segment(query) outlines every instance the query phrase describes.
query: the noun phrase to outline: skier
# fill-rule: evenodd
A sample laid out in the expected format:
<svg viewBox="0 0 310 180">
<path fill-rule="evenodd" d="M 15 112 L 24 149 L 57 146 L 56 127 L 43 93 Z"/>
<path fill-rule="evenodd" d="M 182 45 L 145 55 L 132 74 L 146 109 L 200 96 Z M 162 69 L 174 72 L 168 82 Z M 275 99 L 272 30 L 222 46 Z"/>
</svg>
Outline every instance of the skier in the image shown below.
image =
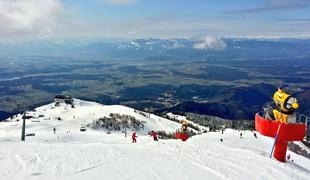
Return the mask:
<svg viewBox="0 0 310 180">
<path fill-rule="evenodd" d="M 242 133 L 240 133 L 240 139 L 242 139 Z"/>
<path fill-rule="evenodd" d="M 290 154 L 288 154 L 287 157 L 288 160 L 290 160 Z"/>
<path fill-rule="evenodd" d="M 154 141 L 158 141 L 157 134 L 157 132 L 153 131 L 152 131 L 150 136 L 152 136 L 154 140 Z"/>
<path fill-rule="evenodd" d="M 223 142 L 223 139 L 221 137 L 220 141 Z"/>
<path fill-rule="evenodd" d="M 257 138 L 257 135 L 254 131 L 254 137 Z"/>
<path fill-rule="evenodd" d="M 53 131 L 55 135 L 56 133 L 56 128 L 53 128 Z"/>
<path fill-rule="evenodd" d="M 136 143 L 136 138 L 137 138 L 135 130 L 132 135 L 132 143 Z"/>
</svg>

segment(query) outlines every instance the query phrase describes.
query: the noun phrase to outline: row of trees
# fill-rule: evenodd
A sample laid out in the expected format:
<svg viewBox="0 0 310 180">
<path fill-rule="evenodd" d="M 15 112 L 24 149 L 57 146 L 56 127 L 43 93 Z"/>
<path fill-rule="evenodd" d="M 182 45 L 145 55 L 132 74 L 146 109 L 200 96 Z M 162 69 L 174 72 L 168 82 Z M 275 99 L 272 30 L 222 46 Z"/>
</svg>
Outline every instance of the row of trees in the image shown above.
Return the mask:
<svg viewBox="0 0 310 180">
<path fill-rule="evenodd" d="M 93 123 L 88 126 L 90 126 L 95 129 L 97 129 L 102 128 L 110 131 L 113 130 L 118 131 L 128 129 L 132 129 L 137 131 L 142 130 L 144 129 L 144 125 L 143 122 L 137 119 L 133 116 L 127 115 L 123 115 L 115 113 L 111 113 L 110 112 L 109 117 L 103 117 L 93 121 Z"/>
<path fill-rule="evenodd" d="M 229 128 L 241 130 L 254 130 L 254 121 L 248 120 L 235 120 L 225 119 L 215 116 L 203 115 L 191 113 L 185 113 L 186 118 L 193 122 L 203 126 L 209 127 L 210 129 L 210 131 L 214 131 L 223 129 L 224 128 Z"/>
<path fill-rule="evenodd" d="M 169 116 L 165 114 L 161 116 L 163 117 L 170 120 L 181 124 L 179 125 L 181 126 L 182 121 L 174 118 L 169 117 Z M 199 132 L 201 132 L 201 129 L 199 128 L 200 127 L 191 123 L 189 123 L 188 126 L 193 129 Z"/>
</svg>

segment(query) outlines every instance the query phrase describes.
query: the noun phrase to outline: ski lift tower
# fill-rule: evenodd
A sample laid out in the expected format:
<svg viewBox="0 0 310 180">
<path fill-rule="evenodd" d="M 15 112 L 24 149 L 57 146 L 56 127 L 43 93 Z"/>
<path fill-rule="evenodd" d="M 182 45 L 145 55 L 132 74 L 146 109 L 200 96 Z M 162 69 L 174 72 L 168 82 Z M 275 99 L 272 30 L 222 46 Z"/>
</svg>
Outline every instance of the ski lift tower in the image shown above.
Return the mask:
<svg viewBox="0 0 310 180">
<path fill-rule="evenodd" d="M 26 113 L 22 116 L 23 122 L 22 127 L 21 140 L 21 141 L 25 141 L 25 132 L 26 120 L 27 116 L 26 118 Z"/>
</svg>

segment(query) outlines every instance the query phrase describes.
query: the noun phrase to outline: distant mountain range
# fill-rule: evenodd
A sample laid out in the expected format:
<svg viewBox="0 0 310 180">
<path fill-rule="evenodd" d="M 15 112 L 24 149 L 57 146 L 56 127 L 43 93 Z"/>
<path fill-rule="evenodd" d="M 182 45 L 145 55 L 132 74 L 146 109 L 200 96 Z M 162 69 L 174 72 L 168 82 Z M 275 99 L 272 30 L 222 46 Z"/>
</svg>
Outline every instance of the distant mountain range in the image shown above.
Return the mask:
<svg viewBox="0 0 310 180">
<path fill-rule="evenodd" d="M 133 58 L 159 56 L 170 57 L 182 55 L 191 58 L 204 56 L 207 51 L 209 57 L 213 55 L 221 56 L 224 58 L 238 58 L 240 59 L 250 57 L 265 57 L 276 58 L 282 55 L 295 56 L 306 56 L 310 55 L 310 39 L 257 39 L 235 38 L 224 38 L 208 40 L 190 39 L 158 39 L 147 38 L 143 39 L 123 40 L 107 40 L 55 40 L 12 42 L 0 43 L 0 54 L 34 54 L 55 55 L 59 54 L 63 55 L 68 54 L 83 54 L 94 53 L 108 55 L 112 57 L 122 57 L 124 56 Z M 223 47 L 219 48 L 219 42 L 220 42 Z"/>
</svg>

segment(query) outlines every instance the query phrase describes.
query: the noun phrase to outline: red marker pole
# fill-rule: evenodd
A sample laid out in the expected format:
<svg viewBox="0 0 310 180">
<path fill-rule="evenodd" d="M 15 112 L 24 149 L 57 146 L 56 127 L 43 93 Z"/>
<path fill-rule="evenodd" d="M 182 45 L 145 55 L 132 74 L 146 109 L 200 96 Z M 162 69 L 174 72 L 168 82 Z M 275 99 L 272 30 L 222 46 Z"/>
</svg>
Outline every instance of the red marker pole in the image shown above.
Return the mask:
<svg viewBox="0 0 310 180">
<path fill-rule="evenodd" d="M 273 153 L 276 142 L 278 138 L 278 136 L 282 123 L 278 126 L 277 132 L 275 136 L 275 140 L 270 154 L 270 158 L 271 158 Z"/>
</svg>

